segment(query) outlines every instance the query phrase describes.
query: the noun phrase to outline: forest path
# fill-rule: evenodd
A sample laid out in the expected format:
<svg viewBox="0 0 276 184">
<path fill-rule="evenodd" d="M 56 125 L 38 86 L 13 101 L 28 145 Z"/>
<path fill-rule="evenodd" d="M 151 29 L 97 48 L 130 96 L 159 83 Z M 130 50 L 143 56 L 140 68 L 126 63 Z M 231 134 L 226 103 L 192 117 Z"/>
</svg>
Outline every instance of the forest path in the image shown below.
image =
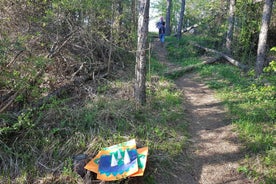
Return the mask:
<svg viewBox="0 0 276 184">
<path fill-rule="evenodd" d="M 206 86 L 197 74 L 193 73 L 189 73 L 175 80 L 175 84 L 183 93 L 185 97 L 185 113 L 189 122 L 189 126 L 188 131 L 190 135 L 189 143 L 188 147 L 178 159 L 178 164 L 172 169 L 171 174 L 165 174 L 159 177 L 157 182 L 161 184 L 169 183 L 178 184 L 245 184 L 254 183 L 241 174 L 237 172 L 238 167 L 244 156 L 243 150 L 243 146 L 239 143 L 237 134 L 233 130 L 234 128 L 229 119 L 223 105 L 215 96 L 213 91 Z M 167 66 L 169 72 L 179 67 L 172 63 L 169 63 L 167 59 L 167 53 L 165 47 L 161 47 L 159 42 L 155 41 L 153 45 L 153 52 L 157 55 L 158 61 Z"/>
</svg>

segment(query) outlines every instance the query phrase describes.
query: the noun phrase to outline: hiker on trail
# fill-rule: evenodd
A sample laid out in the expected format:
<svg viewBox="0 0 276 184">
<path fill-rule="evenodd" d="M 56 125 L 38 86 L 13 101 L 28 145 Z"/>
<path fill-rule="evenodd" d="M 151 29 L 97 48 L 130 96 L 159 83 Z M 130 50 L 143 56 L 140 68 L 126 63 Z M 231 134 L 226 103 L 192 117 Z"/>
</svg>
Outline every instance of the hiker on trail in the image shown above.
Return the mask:
<svg viewBox="0 0 276 184">
<path fill-rule="evenodd" d="M 162 45 L 164 44 L 165 38 L 165 23 L 163 19 L 163 17 L 161 17 L 160 20 L 156 25 L 159 30 L 159 38 Z"/>
</svg>

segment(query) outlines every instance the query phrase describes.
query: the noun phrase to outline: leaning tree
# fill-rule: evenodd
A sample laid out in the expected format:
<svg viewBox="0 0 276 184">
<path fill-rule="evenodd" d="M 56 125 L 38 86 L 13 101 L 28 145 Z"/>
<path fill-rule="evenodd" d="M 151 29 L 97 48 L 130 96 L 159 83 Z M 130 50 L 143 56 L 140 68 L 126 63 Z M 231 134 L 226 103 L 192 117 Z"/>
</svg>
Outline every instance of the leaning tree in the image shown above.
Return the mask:
<svg viewBox="0 0 276 184">
<path fill-rule="evenodd" d="M 259 36 L 258 48 L 257 52 L 256 69 L 256 75 L 258 78 L 261 74 L 263 70 L 265 58 L 266 50 L 267 39 L 268 35 L 268 31 L 271 17 L 273 4 L 273 0 L 265 0 L 264 6 L 263 9 L 262 22 L 260 31 Z"/>
</svg>

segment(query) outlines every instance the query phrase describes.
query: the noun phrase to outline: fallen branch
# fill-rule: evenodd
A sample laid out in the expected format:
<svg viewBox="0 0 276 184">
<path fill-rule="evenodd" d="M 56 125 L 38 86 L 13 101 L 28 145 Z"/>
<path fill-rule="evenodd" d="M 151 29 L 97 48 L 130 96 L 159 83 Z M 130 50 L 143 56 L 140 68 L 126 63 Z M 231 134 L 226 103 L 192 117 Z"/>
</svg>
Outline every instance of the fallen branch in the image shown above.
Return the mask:
<svg viewBox="0 0 276 184">
<path fill-rule="evenodd" d="M 217 56 L 219 57 L 215 57 L 210 59 L 206 61 L 201 62 L 201 63 L 185 67 L 186 68 L 179 67 L 171 71 L 165 73 L 164 75 L 167 76 L 178 76 L 182 75 L 187 72 L 189 72 L 197 68 L 202 66 L 203 65 L 207 64 L 211 64 L 218 61 L 223 57 L 221 56 Z"/>
<path fill-rule="evenodd" d="M 232 64 L 238 67 L 244 71 L 247 71 L 248 70 L 248 66 L 245 65 L 241 63 L 227 55 L 221 52 L 217 51 L 216 50 L 207 48 L 195 43 L 189 43 L 196 47 L 208 52 L 214 53 L 222 57 Z"/>
<path fill-rule="evenodd" d="M 66 36 L 62 41 L 62 42 L 59 40 L 56 41 L 52 46 L 50 50 L 50 51 L 46 57 L 47 58 L 51 58 L 59 52 L 63 46 L 67 45 L 66 44 L 78 30 L 79 29 L 77 29 L 73 31 Z"/>
<path fill-rule="evenodd" d="M 73 78 L 83 69 L 84 65 L 85 63 L 86 65 L 85 61 L 84 63 L 82 63 L 78 70 L 72 74 L 71 79 L 72 82 L 73 80 Z"/>
<path fill-rule="evenodd" d="M 20 50 L 15 56 L 11 62 L 8 62 L 10 63 L 6 66 L 7 68 L 11 66 L 9 65 L 12 65 L 16 60 L 20 54 L 24 52 L 24 50 Z"/>
<path fill-rule="evenodd" d="M 19 92 L 18 90 L 17 92 L 10 97 L 7 103 L 7 104 L 2 107 L 1 106 L 0 113 L 1 113 L 7 109 L 13 102 L 16 98 Z"/>
</svg>

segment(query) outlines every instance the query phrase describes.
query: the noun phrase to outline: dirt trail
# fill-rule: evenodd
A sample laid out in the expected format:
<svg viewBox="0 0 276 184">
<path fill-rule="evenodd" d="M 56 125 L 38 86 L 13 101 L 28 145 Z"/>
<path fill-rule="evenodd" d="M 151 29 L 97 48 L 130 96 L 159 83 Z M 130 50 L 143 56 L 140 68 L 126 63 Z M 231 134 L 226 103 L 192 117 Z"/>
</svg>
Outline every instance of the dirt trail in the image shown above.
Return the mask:
<svg viewBox="0 0 276 184">
<path fill-rule="evenodd" d="M 178 88 L 183 91 L 186 101 L 187 117 L 190 123 L 189 127 L 190 141 L 189 147 L 179 160 L 179 166 L 173 170 L 174 175 L 169 176 L 160 179 L 159 183 L 190 184 L 244 184 L 255 183 L 245 178 L 242 174 L 236 172 L 243 157 L 242 146 L 239 142 L 236 135 L 233 130 L 233 125 L 230 124 L 230 121 L 227 117 L 227 113 L 220 101 L 215 98 L 213 91 L 209 89 L 200 79 L 198 75 L 191 73 L 177 79 L 175 82 Z M 168 70 L 172 70 L 177 67 L 179 67 L 167 62 L 165 48 L 159 47 L 158 42 L 157 41 L 153 49 L 157 56 L 159 61 L 168 67 Z"/>
</svg>

